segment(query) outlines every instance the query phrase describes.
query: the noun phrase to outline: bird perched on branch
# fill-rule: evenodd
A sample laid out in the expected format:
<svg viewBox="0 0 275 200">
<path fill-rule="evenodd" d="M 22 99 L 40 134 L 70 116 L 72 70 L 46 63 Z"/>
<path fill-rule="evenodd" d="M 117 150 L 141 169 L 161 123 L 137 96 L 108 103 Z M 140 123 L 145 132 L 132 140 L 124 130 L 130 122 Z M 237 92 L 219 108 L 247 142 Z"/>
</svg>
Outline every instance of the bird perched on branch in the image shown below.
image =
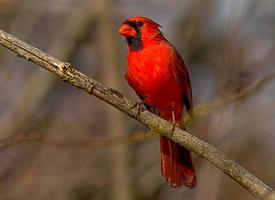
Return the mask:
<svg viewBox="0 0 275 200">
<path fill-rule="evenodd" d="M 183 113 L 184 106 L 189 113 L 192 113 L 192 91 L 188 72 L 183 60 L 177 51 L 168 41 L 163 35 L 160 30 L 160 25 L 150 19 L 143 17 L 134 17 L 126 20 L 121 26 L 119 30 L 119 34 L 125 37 L 128 44 L 127 67 L 126 78 L 129 84 L 141 99 L 146 108 L 153 109 L 160 117 L 173 123 L 173 127 L 180 123 Z M 191 156 L 191 152 L 165 137 L 160 137 L 161 163 L 161 171 L 167 182 L 173 188 L 184 185 L 188 187 L 193 188 L 196 184 L 196 175 Z M 185 128 L 183 124 L 181 128 Z"/>
</svg>

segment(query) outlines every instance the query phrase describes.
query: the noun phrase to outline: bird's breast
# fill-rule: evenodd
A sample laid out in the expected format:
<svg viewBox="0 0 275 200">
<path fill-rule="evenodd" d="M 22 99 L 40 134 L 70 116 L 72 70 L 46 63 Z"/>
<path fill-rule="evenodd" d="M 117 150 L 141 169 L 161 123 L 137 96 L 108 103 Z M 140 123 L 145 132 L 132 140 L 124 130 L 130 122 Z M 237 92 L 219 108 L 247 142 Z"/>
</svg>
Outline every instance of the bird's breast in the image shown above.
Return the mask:
<svg viewBox="0 0 275 200">
<path fill-rule="evenodd" d="M 174 63 L 170 58 L 165 51 L 159 52 L 160 51 L 155 52 L 151 50 L 152 51 L 134 52 L 128 55 L 128 64 L 127 69 L 126 78 L 130 85 L 135 89 L 136 93 L 143 97 L 146 103 L 154 107 L 164 110 L 170 109 L 173 104 L 182 104 L 182 90 L 180 86 L 176 80 L 174 76 L 172 68 Z"/>
</svg>

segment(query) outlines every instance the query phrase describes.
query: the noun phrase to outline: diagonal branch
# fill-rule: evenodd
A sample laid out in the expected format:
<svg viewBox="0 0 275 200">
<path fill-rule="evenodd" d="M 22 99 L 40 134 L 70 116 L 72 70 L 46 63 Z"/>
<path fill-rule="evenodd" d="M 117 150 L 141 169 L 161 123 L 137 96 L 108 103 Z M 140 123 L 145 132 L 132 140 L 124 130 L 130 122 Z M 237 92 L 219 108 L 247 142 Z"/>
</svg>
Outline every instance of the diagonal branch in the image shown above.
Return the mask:
<svg viewBox="0 0 275 200">
<path fill-rule="evenodd" d="M 247 171 L 216 148 L 204 141 L 199 139 L 195 136 L 183 130 L 176 128 L 172 136 L 166 135 L 172 128 L 172 124 L 147 111 L 144 111 L 140 113 L 139 117 L 136 116 L 138 109 L 133 107 L 134 103 L 122 95 L 119 91 L 105 86 L 101 83 L 85 75 L 78 71 L 70 64 L 61 61 L 28 44 L 5 32 L 0 29 L 0 44 L 14 52 L 19 56 L 35 63 L 51 72 L 63 81 L 84 91 L 95 96 L 123 112 L 130 117 L 135 119 L 152 130 L 160 135 L 164 135 L 172 140 L 197 154 L 208 161 L 228 175 L 242 186 L 255 197 L 259 199 L 275 200 L 275 192 L 256 177 Z"/>
</svg>

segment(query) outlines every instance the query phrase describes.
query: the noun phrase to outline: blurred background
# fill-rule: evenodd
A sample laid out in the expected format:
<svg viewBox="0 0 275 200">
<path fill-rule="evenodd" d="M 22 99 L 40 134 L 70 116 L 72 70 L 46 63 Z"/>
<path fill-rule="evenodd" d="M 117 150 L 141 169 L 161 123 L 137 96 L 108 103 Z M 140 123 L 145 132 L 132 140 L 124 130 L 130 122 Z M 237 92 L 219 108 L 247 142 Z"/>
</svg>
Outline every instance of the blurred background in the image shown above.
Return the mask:
<svg viewBox="0 0 275 200">
<path fill-rule="evenodd" d="M 187 188 L 171 189 L 161 176 L 159 158 L 159 142 L 157 137 L 149 137 L 148 129 L 106 104 L 64 83 L 45 70 L 17 57 L 6 49 L 0 47 L 0 199 L 7 200 L 21 199 L 36 200 L 97 200 L 101 199 L 120 200 L 175 200 L 254 199 L 249 193 L 236 183 L 206 161 L 194 155 L 198 179 L 198 186 L 192 190 Z M 167 38 L 179 51 L 188 65 L 192 82 L 194 104 L 199 105 L 230 97 L 240 93 L 267 76 L 274 73 L 275 53 L 275 2 L 271 0 L 176 0 L 172 1 L 160 0 L 145 1 L 112 0 L 0 0 L 0 28 L 62 60 L 72 63 L 79 70 L 111 87 L 119 89 L 128 97 L 137 102 L 137 98 L 124 79 L 126 60 L 126 42 L 116 34 L 119 26 L 126 18 L 139 15 L 152 18 L 163 26 L 162 30 Z M 271 187 L 275 188 L 275 124 L 275 81 L 270 80 L 248 94 L 241 100 L 230 102 L 202 116 L 197 116 L 188 127 L 188 131 L 212 144 L 224 152 Z"/>
</svg>

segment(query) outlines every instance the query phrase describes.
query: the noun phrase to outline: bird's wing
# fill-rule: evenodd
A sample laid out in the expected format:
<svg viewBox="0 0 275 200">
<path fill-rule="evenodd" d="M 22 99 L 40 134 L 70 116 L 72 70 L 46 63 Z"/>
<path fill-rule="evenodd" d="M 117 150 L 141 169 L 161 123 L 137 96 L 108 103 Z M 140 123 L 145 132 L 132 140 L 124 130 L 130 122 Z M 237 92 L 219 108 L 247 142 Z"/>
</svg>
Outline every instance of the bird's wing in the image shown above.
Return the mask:
<svg viewBox="0 0 275 200">
<path fill-rule="evenodd" d="M 183 60 L 180 56 L 176 50 L 175 50 L 174 54 L 176 62 L 173 64 L 174 76 L 176 80 L 177 80 L 183 91 L 183 101 L 187 111 L 190 116 L 192 116 L 193 112 L 193 107 L 192 90 L 189 76 L 187 68 Z"/>
</svg>

